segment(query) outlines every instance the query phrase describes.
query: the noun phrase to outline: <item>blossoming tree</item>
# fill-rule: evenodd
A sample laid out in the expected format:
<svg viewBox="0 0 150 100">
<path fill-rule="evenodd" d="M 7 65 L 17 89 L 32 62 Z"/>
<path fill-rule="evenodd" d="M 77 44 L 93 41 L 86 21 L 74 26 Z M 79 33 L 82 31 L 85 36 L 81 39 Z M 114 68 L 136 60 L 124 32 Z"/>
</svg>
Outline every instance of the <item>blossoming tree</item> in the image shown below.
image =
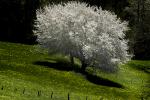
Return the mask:
<svg viewBox="0 0 150 100">
<path fill-rule="evenodd" d="M 37 13 L 37 20 L 36 27 L 38 27 L 38 30 L 36 31 L 37 37 L 37 41 L 43 46 L 41 47 L 47 48 L 50 53 L 60 53 L 74 57 L 78 58 L 81 62 L 82 64 L 81 71 L 85 71 L 86 67 L 89 66 L 93 66 L 96 68 L 100 68 L 104 70 L 109 71 L 114 69 L 117 68 L 118 64 L 120 64 L 124 63 L 129 60 L 130 60 L 131 56 L 127 53 L 128 49 L 127 41 L 125 38 L 125 33 L 128 29 L 127 25 L 128 23 L 124 21 L 123 23 L 120 19 L 118 19 L 116 15 L 112 13 L 93 6 L 89 6 L 89 5 L 85 3 L 73 2 L 67 2 L 69 3 L 54 5 L 50 5 L 45 7 L 44 10 L 38 10 Z"/>
</svg>

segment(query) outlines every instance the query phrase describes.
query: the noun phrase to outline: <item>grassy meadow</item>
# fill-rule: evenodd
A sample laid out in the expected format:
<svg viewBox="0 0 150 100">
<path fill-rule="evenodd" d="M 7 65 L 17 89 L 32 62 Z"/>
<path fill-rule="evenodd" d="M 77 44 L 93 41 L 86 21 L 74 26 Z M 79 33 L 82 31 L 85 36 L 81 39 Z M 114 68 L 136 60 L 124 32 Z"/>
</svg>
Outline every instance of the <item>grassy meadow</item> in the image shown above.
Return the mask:
<svg viewBox="0 0 150 100">
<path fill-rule="evenodd" d="M 14 43 L 0 42 L 0 100 L 68 100 L 69 97 L 72 100 L 150 100 L 150 61 L 137 61 L 133 60 L 124 65 L 120 66 L 118 71 L 114 73 L 109 73 L 103 72 L 99 70 L 94 73 L 93 69 L 89 67 L 87 69 L 87 74 L 81 74 L 79 70 L 80 64 L 78 60 L 75 61 L 76 63 L 72 69 L 69 59 L 69 57 L 58 54 L 53 55 L 49 55 L 45 50 L 38 50 L 36 46 L 32 45 L 26 45 Z"/>
</svg>

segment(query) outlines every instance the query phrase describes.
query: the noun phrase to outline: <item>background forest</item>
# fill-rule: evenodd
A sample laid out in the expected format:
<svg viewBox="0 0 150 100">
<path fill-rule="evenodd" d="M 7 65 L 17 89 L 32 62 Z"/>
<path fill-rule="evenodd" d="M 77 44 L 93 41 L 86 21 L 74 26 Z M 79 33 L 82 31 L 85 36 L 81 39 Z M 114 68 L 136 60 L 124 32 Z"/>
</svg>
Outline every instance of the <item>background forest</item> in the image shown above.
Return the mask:
<svg viewBox="0 0 150 100">
<path fill-rule="evenodd" d="M 81 1 L 89 3 L 90 5 L 101 6 L 103 9 L 111 11 L 118 15 L 121 19 L 129 21 L 129 25 L 130 29 L 127 34 L 127 38 L 131 41 L 129 42 L 130 48 L 130 52 L 131 52 L 135 55 L 133 59 L 150 59 L 150 43 L 149 45 L 150 38 L 149 33 L 150 35 L 150 0 L 78 0 L 76 1 Z M 18 42 L 30 44 L 34 44 L 36 39 L 32 31 L 33 30 L 35 29 L 33 25 L 34 23 L 34 19 L 36 19 L 36 9 L 37 9 L 45 5 L 55 3 L 66 2 L 70 0 L 1 0 L 0 3 L 0 10 L 1 14 L 0 19 L 1 24 L 0 25 L 0 40 L 5 41 Z"/>
</svg>

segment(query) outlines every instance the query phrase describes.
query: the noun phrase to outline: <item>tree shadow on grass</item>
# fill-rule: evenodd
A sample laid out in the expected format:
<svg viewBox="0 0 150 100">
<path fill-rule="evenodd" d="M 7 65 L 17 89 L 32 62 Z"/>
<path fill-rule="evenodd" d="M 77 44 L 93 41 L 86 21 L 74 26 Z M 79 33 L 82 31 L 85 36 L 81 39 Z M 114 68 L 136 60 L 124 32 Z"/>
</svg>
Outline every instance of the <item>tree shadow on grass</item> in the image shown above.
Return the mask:
<svg viewBox="0 0 150 100">
<path fill-rule="evenodd" d="M 69 63 L 65 61 L 58 61 L 60 60 L 52 62 L 46 61 L 38 61 L 33 63 L 36 65 L 41 65 L 46 67 L 51 68 L 62 71 L 73 71 L 74 69 L 75 72 L 79 72 L 80 70 L 79 66 L 77 65 L 73 65 L 73 68 L 71 64 L 72 63 Z"/>
<path fill-rule="evenodd" d="M 100 85 L 111 87 L 122 88 L 124 88 L 124 86 L 120 84 L 107 79 L 99 77 L 100 76 L 93 75 L 86 72 L 85 74 L 88 81 L 89 81 L 95 84 Z"/>
<path fill-rule="evenodd" d="M 132 66 L 132 68 L 142 71 L 146 72 L 144 73 L 149 73 L 150 75 L 150 66 L 142 64 L 141 65 L 132 63 L 127 64 L 130 66 Z"/>
<path fill-rule="evenodd" d="M 45 66 L 51 68 L 58 69 L 56 70 L 68 71 L 72 71 L 74 69 L 69 66 L 68 65 L 67 63 L 57 62 L 51 62 L 43 61 L 39 61 L 37 62 L 36 62 L 33 64 Z"/>
<path fill-rule="evenodd" d="M 71 64 L 71 63 L 64 61 L 62 61 L 58 60 L 58 61 L 56 60 L 55 62 L 41 61 L 34 62 L 35 65 L 40 65 L 45 66 L 49 68 L 53 68 L 57 70 L 66 71 L 74 71 L 78 73 L 80 73 L 86 77 L 86 79 L 92 83 L 96 84 L 97 85 L 101 85 L 110 87 L 123 88 L 125 87 L 120 84 L 104 78 L 94 75 L 91 74 L 87 72 L 83 72 L 81 71 L 79 66 L 77 65 L 73 65 L 73 68 Z"/>
</svg>

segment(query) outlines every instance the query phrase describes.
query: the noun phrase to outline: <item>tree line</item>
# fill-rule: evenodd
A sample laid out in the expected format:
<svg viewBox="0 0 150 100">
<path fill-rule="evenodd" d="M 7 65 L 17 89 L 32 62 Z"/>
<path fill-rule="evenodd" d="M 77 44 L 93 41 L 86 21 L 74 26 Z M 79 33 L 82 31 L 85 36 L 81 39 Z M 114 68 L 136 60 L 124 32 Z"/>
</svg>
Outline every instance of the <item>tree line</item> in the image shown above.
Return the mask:
<svg viewBox="0 0 150 100">
<path fill-rule="evenodd" d="M 150 43 L 149 45 L 150 38 L 149 33 L 150 35 L 150 1 L 148 0 L 75 0 L 77 1 L 86 2 L 90 4 L 90 5 L 101 6 L 102 8 L 103 9 L 111 11 L 118 15 L 121 19 L 129 21 L 129 25 L 130 29 L 127 33 L 127 38 L 129 39 L 130 51 L 134 53 L 134 59 L 149 59 L 150 57 Z M 34 27 L 34 21 L 36 18 L 36 9 L 37 9 L 46 5 L 47 4 L 64 2 L 71 1 L 69 0 L 1 0 L 0 3 L 0 13 L 1 11 L 0 20 L 0 40 L 5 41 L 18 42 L 30 44 L 36 43 L 36 36 L 34 36 L 33 31 L 37 27 Z"/>
</svg>

